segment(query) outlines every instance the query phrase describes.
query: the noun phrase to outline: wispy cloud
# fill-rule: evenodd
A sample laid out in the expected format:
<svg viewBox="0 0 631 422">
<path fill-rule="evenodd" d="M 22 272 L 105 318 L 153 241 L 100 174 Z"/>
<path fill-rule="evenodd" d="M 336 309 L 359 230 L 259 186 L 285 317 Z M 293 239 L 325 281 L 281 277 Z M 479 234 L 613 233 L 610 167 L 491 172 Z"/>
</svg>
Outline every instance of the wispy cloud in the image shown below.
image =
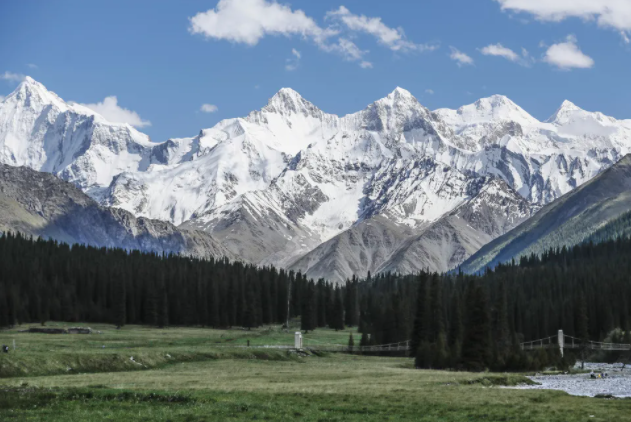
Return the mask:
<svg viewBox="0 0 631 422">
<path fill-rule="evenodd" d="M 426 93 L 430 95 L 433 95 L 434 93 L 435 92 L 431 89 L 426 89 L 425 92 Z"/>
<path fill-rule="evenodd" d="M 142 120 L 137 112 L 124 108 L 118 105 L 118 101 L 116 96 L 107 96 L 102 102 L 89 104 L 80 104 L 99 114 L 109 121 L 115 123 L 126 123 L 132 126 L 140 128 L 152 125 L 150 121 Z"/>
<path fill-rule="evenodd" d="M 0 73 L 0 79 L 1 79 L 12 82 L 20 82 L 25 79 L 26 75 L 5 71 L 4 73 Z"/>
<path fill-rule="evenodd" d="M 36 64 L 30 63 L 26 65 L 28 66 L 26 67 L 29 67 L 31 69 L 38 69 L 38 66 Z"/>
<path fill-rule="evenodd" d="M 450 47 L 451 53 L 449 57 L 457 63 L 459 67 L 467 65 L 472 65 L 474 64 L 474 60 L 468 55 L 462 52 L 456 48 L 452 46 Z"/>
<path fill-rule="evenodd" d="M 498 43 L 496 44 L 492 44 L 482 48 L 480 51 L 483 55 L 501 57 L 505 59 L 523 66 L 529 66 L 534 62 L 525 48 L 522 48 L 521 55 L 509 48 L 505 47 L 502 44 Z"/>
<path fill-rule="evenodd" d="M 205 103 L 200 107 L 200 111 L 204 112 L 205 113 L 214 113 L 218 111 L 218 107 L 216 105 Z"/>
<path fill-rule="evenodd" d="M 288 71 L 292 71 L 296 70 L 299 66 L 301 58 L 302 57 L 300 52 L 294 48 L 292 50 L 292 57 L 286 59 L 286 63 L 285 68 Z"/>
<path fill-rule="evenodd" d="M 628 43 L 631 32 L 631 1 L 627 0 L 496 0 L 501 6 L 502 10 L 506 10 L 531 14 L 540 20 L 558 22 L 571 17 L 581 18 L 586 21 L 595 20 L 599 26 L 615 30 L 620 33 L 624 41 Z"/>
<path fill-rule="evenodd" d="M 339 9 L 328 12 L 326 18 L 338 20 L 346 26 L 350 31 L 366 33 L 373 36 L 381 44 L 394 51 L 432 51 L 438 48 L 438 44 L 417 44 L 406 39 L 404 32 L 402 28 L 392 28 L 383 23 L 381 17 L 368 17 L 364 15 L 358 15 L 351 13 L 349 9 L 344 6 L 340 6 Z"/>
<path fill-rule="evenodd" d="M 387 26 L 380 17 L 370 17 L 352 14 L 344 5 L 327 13 L 325 17 L 332 25 L 322 26 L 301 10 L 293 10 L 290 6 L 267 0 L 220 0 L 215 8 L 197 14 L 190 18 L 189 32 L 202 35 L 208 39 L 221 40 L 255 46 L 266 36 L 300 37 L 305 40 L 311 41 L 323 51 L 340 55 L 344 60 L 356 62 L 363 68 L 372 68 L 372 63 L 364 58 L 369 52 L 357 46 L 353 40 L 359 32 L 372 35 L 378 43 L 396 52 L 423 51 L 431 51 L 437 49 L 439 44 L 417 44 L 407 39 L 402 29 Z M 296 69 L 293 64 L 287 64 L 288 70 Z"/>
</svg>

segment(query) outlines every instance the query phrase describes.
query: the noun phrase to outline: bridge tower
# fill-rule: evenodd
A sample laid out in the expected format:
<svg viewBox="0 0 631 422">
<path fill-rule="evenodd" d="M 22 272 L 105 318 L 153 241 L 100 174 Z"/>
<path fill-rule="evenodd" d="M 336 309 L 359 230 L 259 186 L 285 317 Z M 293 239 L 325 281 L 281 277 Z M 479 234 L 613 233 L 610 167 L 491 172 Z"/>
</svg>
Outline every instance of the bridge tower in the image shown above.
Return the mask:
<svg viewBox="0 0 631 422">
<path fill-rule="evenodd" d="M 295 332 L 295 347 L 297 350 L 301 350 L 303 347 L 303 342 L 302 333 L 298 331 L 299 332 Z"/>
</svg>

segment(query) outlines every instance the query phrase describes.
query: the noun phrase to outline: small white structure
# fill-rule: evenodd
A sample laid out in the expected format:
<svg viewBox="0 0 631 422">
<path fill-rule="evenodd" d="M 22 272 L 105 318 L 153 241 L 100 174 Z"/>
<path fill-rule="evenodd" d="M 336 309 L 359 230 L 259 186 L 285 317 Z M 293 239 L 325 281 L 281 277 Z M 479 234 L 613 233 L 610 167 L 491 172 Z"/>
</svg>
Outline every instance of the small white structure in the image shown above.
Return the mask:
<svg viewBox="0 0 631 422">
<path fill-rule="evenodd" d="M 564 335 L 563 330 L 558 330 L 558 343 L 560 351 L 561 357 L 565 356 L 564 355 Z"/>
<path fill-rule="evenodd" d="M 295 348 L 299 350 L 303 349 L 302 334 L 301 332 L 295 332 Z"/>
</svg>

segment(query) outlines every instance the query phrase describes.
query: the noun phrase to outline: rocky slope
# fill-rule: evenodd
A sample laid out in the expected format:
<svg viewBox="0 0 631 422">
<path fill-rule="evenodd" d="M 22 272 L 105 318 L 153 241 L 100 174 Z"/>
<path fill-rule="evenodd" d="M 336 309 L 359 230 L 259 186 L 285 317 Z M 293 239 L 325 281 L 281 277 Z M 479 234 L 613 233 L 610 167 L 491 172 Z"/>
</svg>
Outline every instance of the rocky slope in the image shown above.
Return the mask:
<svg viewBox="0 0 631 422">
<path fill-rule="evenodd" d="M 127 210 L 137 216 L 165 220 L 186 228 L 206 231 L 237 256 L 249 262 L 285 266 L 337 280 L 370 271 L 413 271 L 422 267 L 443 272 L 460 263 L 482 245 L 507 231 L 542 207 L 591 179 L 631 150 L 631 123 L 583 110 L 566 101 L 548 121 L 540 122 L 504 96 L 492 96 L 454 110 L 429 110 L 401 87 L 358 112 L 341 117 L 323 112 L 292 89 L 281 89 L 262 109 L 242 118 L 225 120 L 191 138 L 174 139 L 158 144 L 126 125 L 113 124 L 83 107 L 66 103 L 29 78 L 0 103 L 0 162 L 51 172 L 75 184 L 103 205 Z"/>
<path fill-rule="evenodd" d="M 119 247 L 131 250 L 176 253 L 201 257 L 211 257 L 232 256 L 208 234 L 178 229 L 170 223 L 161 221 L 135 217 L 125 210 L 102 207 L 76 187 L 48 173 L 38 172 L 26 167 L 16 167 L 0 164 L 0 231 L 18 231 L 24 234 L 56 239 L 71 244 L 77 243 L 103 247 Z"/>
<path fill-rule="evenodd" d="M 593 179 L 544 207 L 531 218 L 512 230 L 485 245 L 462 264 L 461 269 L 466 272 L 477 272 L 489 266 L 493 267 L 499 263 L 509 261 L 531 253 L 540 254 L 552 247 L 572 246 L 585 240 L 611 222 L 631 211 L 631 155 L 627 155 L 614 165 Z"/>
</svg>

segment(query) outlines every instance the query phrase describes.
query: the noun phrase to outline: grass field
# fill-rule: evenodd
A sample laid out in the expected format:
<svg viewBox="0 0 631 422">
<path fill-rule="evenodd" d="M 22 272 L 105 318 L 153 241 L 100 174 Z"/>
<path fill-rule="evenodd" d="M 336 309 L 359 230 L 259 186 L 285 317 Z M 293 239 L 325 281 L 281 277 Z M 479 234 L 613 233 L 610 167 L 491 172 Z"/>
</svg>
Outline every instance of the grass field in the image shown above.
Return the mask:
<svg viewBox="0 0 631 422">
<path fill-rule="evenodd" d="M 237 347 L 233 345 L 291 344 L 294 331 L 284 332 L 277 327 L 249 331 L 190 328 L 151 329 L 139 327 L 126 327 L 120 330 L 98 325 L 91 327 L 103 333 L 88 335 L 57 335 L 18 333 L 14 330 L 0 332 L 0 344 L 12 345 L 12 339 L 16 340 L 18 351 L 0 355 L 0 421 L 219 421 L 255 420 L 362 421 L 631 421 L 631 400 L 613 400 L 573 397 L 561 392 L 505 389 L 500 385 L 524 382 L 525 378 L 515 375 L 413 370 L 410 359 L 339 354 L 301 356 L 285 351 Z M 327 343 L 346 344 L 348 332 L 317 330 L 305 336 L 305 344 Z"/>
</svg>

